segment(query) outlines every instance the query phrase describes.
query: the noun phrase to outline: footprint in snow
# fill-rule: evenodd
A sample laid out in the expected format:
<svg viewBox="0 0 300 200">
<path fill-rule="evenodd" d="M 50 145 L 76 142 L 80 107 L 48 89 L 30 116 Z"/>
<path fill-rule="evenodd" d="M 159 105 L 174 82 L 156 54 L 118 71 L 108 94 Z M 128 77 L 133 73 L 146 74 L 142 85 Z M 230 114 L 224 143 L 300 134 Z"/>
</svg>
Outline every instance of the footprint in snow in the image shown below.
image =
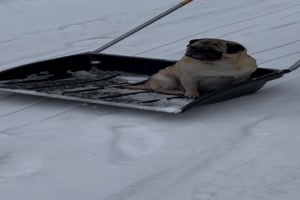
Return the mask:
<svg viewBox="0 0 300 200">
<path fill-rule="evenodd" d="M 26 157 L 26 155 L 16 155 L 9 153 L 1 155 L 0 156 L 0 183 L 3 182 L 9 181 L 21 178 L 26 177 L 32 176 L 40 172 L 41 168 L 41 164 L 40 160 L 29 157 Z"/>
<path fill-rule="evenodd" d="M 143 126 L 135 125 L 122 125 L 118 126 L 111 127 L 115 135 L 114 136 L 112 144 L 113 148 L 113 152 L 114 160 L 127 159 L 134 159 L 149 155 L 157 151 L 162 145 L 163 141 L 160 135 L 155 133 Z"/>
</svg>

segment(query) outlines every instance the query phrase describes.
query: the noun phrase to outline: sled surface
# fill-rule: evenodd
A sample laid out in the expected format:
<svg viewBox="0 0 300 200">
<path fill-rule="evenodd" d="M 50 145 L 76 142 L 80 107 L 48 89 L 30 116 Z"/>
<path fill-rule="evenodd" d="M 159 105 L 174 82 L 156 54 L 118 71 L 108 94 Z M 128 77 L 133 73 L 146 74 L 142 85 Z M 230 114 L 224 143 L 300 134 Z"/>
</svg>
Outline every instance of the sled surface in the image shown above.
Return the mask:
<svg viewBox="0 0 300 200">
<path fill-rule="evenodd" d="M 188 99 L 179 96 L 159 94 L 149 91 L 121 89 L 114 86 L 116 86 L 140 83 L 146 80 L 153 74 L 166 67 L 175 63 L 175 61 L 167 60 L 125 56 L 93 53 L 83 53 L 34 63 L 21 66 L 0 72 L 0 90 L 24 94 L 78 101 L 90 103 L 123 107 L 172 113 L 179 113 L 200 105 L 215 103 L 250 94 L 255 92 L 262 88 L 268 81 L 282 77 L 286 73 L 290 72 L 290 70 L 283 70 L 259 68 L 253 75 L 249 81 L 228 87 L 224 89 L 202 94 L 198 99 Z"/>
</svg>

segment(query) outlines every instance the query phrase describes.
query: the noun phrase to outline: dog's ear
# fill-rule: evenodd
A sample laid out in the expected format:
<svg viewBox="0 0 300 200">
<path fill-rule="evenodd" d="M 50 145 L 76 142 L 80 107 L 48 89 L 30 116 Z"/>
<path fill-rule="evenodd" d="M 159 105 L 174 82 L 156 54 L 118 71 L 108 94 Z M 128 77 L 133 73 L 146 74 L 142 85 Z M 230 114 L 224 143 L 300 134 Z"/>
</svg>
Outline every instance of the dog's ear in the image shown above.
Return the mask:
<svg viewBox="0 0 300 200">
<path fill-rule="evenodd" d="M 233 43 L 227 43 L 226 46 L 227 44 L 227 49 L 226 53 L 228 54 L 232 54 L 244 51 L 247 49 L 245 47 L 239 44 Z"/>
<path fill-rule="evenodd" d="M 205 39 L 205 38 L 201 39 L 196 39 L 190 40 L 188 45 L 186 46 L 188 47 L 194 43 Z"/>
</svg>

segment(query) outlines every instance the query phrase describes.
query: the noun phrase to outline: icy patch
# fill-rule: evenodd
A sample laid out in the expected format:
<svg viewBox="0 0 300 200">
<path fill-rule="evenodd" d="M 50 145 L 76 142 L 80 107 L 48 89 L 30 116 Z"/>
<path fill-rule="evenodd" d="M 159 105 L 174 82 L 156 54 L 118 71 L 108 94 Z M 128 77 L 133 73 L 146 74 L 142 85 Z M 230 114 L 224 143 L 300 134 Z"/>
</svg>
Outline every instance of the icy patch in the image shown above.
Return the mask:
<svg viewBox="0 0 300 200">
<path fill-rule="evenodd" d="M 73 73 L 74 75 L 79 76 L 89 76 L 92 74 L 88 71 L 77 71 Z"/>
<path fill-rule="evenodd" d="M 161 112 L 162 111 L 169 113 L 179 113 L 183 111 L 179 108 L 171 107 L 167 107 L 169 108 L 161 108 Z"/>
<path fill-rule="evenodd" d="M 117 78 L 121 79 L 129 83 L 130 84 L 138 83 L 144 81 L 145 81 L 150 77 L 144 77 L 146 76 L 142 77 L 126 76 L 118 76 Z"/>
<path fill-rule="evenodd" d="M 94 65 L 103 63 L 100 61 L 91 61 L 90 64 Z"/>
<path fill-rule="evenodd" d="M 53 74 L 49 74 L 44 71 L 38 74 L 34 74 L 30 75 L 27 77 L 23 79 L 16 79 L 10 80 L 0 81 L 0 84 L 13 83 L 19 83 L 31 81 L 37 81 L 48 80 L 51 76 L 52 78 Z"/>
<path fill-rule="evenodd" d="M 118 126 L 112 127 L 113 132 L 115 133 L 115 137 L 113 143 L 114 150 L 121 156 L 127 158 L 131 159 L 135 159 L 141 157 L 150 155 L 154 153 L 159 150 L 163 143 L 161 136 L 151 131 L 145 127 L 137 125 L 125 125 L 123 126 Z"/>
<path fill-rule="evenodd" d="M 64 92 L 66 93 L 75 92 L 79 92 L 89 90 L 96 89 L 99 87 L 91 86 L 89 87 L 78 87 L 74 89 L 65 89 Z"/>
<path fill-rule="evenodd" d="M 94 67 L 92 70 L 88 71 L 80 70 L 82 71 L 74 71 L 68 70 L 67 73 L 68 73 L 75 77 L 80 79 L 93 78 L 97 78 L 98 76 L 98 74 L 96 73 L 92 73 L 95 71 Z M 97 72 L 98 70 L 96 68 Z"/>
<path fill-rule="evenodd" d="M 85 78 L 89 77 L 90 78 L 94 77 L 97 78 L 98 76 L 98 74 L 89 73 L 91 72 L 89 71 L 78 71 L 70 73 L 73 74 L 75 77 L 80 78 Z"/>
<path fill-rule="evenodd" d="M 44 74 L 44 72 L 40 73 L 42 74 L 36 74 L 30 75 L 25 79 L 22 80 L 25 81 L 30 81 L 43 80 L 47 79 L 52 76 L 54 75 L 50 74 Z"/>
</svg>

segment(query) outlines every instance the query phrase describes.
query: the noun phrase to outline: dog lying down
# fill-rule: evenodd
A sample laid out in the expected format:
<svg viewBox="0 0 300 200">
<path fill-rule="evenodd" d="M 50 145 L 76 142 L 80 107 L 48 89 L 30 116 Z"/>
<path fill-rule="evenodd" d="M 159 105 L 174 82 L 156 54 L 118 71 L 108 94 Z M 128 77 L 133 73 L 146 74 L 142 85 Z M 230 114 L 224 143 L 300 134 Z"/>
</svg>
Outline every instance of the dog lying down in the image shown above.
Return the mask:
<svg viewBox="0 0 300 200">
<path fill-rule="evenodd" d="M 191 40 L 187 46 L 187 49 L 185 55 L 173 65 L 161 70 L 157 73 L 151 76 L 149 80 L 143 84 L 139 85 L 126 86 L 122 87 L 126 89 L 141 90 L 152 90 L 158 93 L 178 95 L 184 95 L 188 98 L 195 98 L 199 97 L 201 91 L 208 91 L 220 89 L 235 83 L 241 82 L 250 79 L 251 74 L 257 69 L 256 60 L 247 54 L 246 48 L 237 42 L 215 39 L 206 38 L 204 39 L 197 39 Z"/>
</svg>

